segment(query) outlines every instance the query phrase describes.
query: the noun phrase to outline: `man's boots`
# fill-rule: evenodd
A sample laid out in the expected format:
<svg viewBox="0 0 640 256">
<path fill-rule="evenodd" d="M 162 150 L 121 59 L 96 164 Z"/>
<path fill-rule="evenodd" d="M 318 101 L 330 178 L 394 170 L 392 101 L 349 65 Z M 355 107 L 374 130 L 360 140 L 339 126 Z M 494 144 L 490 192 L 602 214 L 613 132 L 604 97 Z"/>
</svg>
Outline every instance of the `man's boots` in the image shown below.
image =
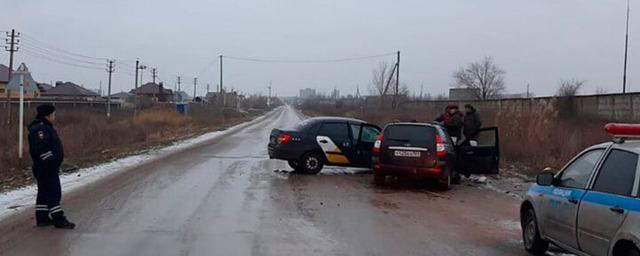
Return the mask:
<svg viewBox="0 0 640 256">
<path fill-rule="evenodd" d="M 76 225 L 73 223 L 69 222 L 65 216 L 60 212 L 52 214 L 52 221 L 55 228 L 66 229 L 74 229 Z"/>
<path fill-rule="evenodd" d="M 36 206 L 36 217 L 35 215 L 36 221 L 36 225 L 39 227 L 44 227 L 52 225 L 53 223 L 51 219 L 48 214 L 48 208 L 47 210 L 46 205 L 44 206 Z"/>
</svg>

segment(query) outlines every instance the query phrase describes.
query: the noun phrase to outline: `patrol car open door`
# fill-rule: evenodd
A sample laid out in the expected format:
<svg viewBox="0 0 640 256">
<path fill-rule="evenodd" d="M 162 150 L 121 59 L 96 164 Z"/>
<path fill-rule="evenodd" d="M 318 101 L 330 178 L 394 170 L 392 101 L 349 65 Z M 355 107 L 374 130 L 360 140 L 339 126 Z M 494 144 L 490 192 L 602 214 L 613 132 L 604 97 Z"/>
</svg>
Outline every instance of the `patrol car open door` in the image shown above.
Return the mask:
<svg viewBox="0 0 640 256">
<path fill-rule="evenodd" d="M 476 135 L 471 138 L 467 138 L 456 146 L 456 168 L 460 173 L 467 174 L 476 174 L 480 173 L 493 174 L 499 173 L 499 161 L 500 157 L 498 127 L 482 128 Z"/>
</svg>

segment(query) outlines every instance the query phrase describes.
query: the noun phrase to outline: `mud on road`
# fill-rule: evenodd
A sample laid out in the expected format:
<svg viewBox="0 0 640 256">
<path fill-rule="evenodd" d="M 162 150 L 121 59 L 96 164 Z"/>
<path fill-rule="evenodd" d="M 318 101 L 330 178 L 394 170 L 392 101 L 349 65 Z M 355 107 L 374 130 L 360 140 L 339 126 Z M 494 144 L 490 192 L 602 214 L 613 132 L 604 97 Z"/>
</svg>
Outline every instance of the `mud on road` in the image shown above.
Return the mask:
<svg viewBox="0 0 640 256">
<path fill-rule="evenodd" d="M 0 221 L 0 254 L 6 255 L 315 255 L 527 255 L 521 246 L 518 216 L 519 199 L 470 180 L 446 193 L 398 182 L 383 188 L 374 187 L 369 170 L 328 168 L 319 175 L 293 175 L 285 162 L 268 159 L 266 148 L 269 132 L 274 127 L 291 127 L 301 119 L 295 111 L 285 107 L 271 113 L 261 121 L 229 134 L 160 160 L 142 164 L 66 194 L 63 205 L 70 218 L 78 224 L 78 229 L 70 231 L 34 227 L 32 208 Z"/>
</svg>

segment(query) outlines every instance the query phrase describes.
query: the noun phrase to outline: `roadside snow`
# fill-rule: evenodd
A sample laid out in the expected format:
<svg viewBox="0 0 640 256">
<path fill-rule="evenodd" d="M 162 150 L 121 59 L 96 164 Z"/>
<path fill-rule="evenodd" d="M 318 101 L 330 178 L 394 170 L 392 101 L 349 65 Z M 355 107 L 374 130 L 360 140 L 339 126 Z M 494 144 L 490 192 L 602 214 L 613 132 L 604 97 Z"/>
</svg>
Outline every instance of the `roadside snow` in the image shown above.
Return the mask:
<svg viewBox="0 0 640 256">
<path fill-rule="evenodd" d="M 63 193 L 71 191 L 95 182 L 105 177 L 128 169 L 149 161 L 161 158 L 174 153 L 200 144 L 261 121 L 278 109 L 276 109 L 250 121 L 236 125 L 225 130 L 207 133 L 197 137 L 177 142 L 169 146 L 162 148 L 154 149 L 141 154 L 122 158 L 106 163 L 87 168 L 81 169 L 74 173 L 61 174 L 60 178 L 63 189 Z M 10 215 L 26 210 L 34 205 L 37 190 L 35 185 L 31 185 L 19 189 L 5 192 L 0 194 L 0 220 Z"/>
<path fill-rule="evenodd" d="M 501 170 L 501 174 L 497 175 L 472 175 L 468 178 L 463 178 L 462 182 L 470 186 L 474 186 L 491 190 L 500 193 L 506 194 L 516 199 L 521 200 L 524 196 L 530 185 L 532 178 L 511 170 Z"/>
</svg>

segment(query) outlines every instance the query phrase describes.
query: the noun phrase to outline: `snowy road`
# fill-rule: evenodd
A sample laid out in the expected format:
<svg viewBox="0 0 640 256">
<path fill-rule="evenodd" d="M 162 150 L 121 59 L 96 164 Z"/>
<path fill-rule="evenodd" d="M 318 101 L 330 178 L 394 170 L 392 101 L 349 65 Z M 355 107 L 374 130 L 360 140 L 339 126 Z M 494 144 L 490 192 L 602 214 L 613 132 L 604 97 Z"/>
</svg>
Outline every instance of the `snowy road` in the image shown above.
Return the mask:
<svg viewBox="0 0 640 256">
<path fill-rule="evenodd" d="M 517 218 L 519 201 L 511 196 L 470 185 L 460 185 L 444 193 L 397 184 L 384 189 L 373 187 L 371 174 L 364 170 L 331 168 L 316 176 L 292 175 L 286 163 L 268 159 L 266 148 L 269 131 L 274 127 L 291 127 L 301 119 L 294 110 L 285 107 L 270 113 L 264 118 L 215 137 L 188 149 L 147 162 L 125 171 L 115 172 L 89 185 L 77 188 L 65 194 L 64 206 L 70 218 L 78 224 L 78 229 L 69 231 L 34 227 L 32 208 L 0 220 L 0 254 L 5 255 L 492 255 L 527 255 L 522 249 Z"/>
</svg>

